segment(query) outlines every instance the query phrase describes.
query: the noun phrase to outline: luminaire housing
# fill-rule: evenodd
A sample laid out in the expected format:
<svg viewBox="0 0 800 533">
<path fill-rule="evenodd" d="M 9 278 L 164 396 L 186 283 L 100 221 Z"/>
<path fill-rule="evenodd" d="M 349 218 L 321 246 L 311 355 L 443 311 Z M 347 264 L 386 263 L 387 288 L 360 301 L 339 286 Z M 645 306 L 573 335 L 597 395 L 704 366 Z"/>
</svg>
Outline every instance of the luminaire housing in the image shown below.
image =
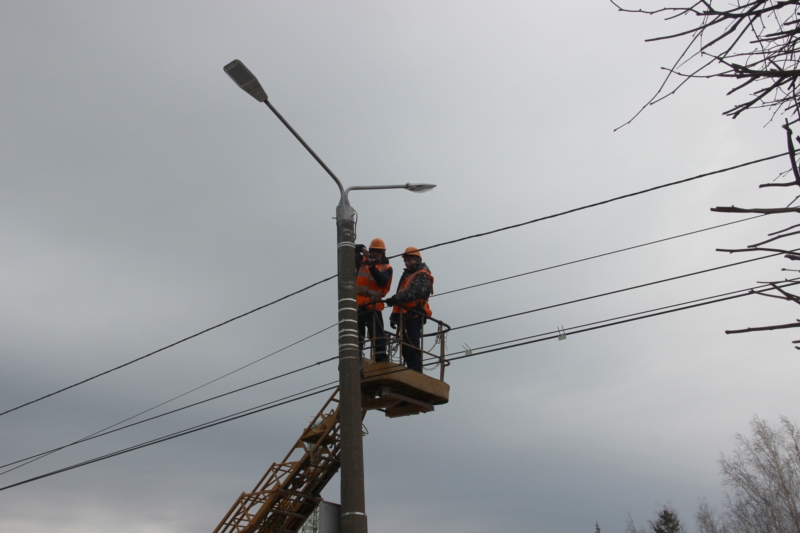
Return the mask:
<svg viewBox="0 0 800 533">
<path fill-rule="evenodd" d="M 242 89 L 249 94 L 259 102 L 265 102 L 268 98 L 266 93 L 255 76 L 249 70 L 240 60 L 236 59 L 231 62 L 224 67 L 225 73 Z"/>
<path fill-rule="evenodd" d="M 410 191 L 419 193 L 428 192 L 437 186 L 435 184 L 419 183 L 407 183 L 404 188 Z"/>
</svg>

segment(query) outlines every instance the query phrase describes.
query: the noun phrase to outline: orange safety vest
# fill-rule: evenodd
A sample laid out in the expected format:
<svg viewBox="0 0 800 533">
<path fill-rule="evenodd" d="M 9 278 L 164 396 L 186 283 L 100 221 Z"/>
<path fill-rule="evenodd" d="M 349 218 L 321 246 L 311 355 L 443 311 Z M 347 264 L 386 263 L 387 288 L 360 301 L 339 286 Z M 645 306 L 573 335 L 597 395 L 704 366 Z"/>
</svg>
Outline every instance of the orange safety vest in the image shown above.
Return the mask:
<svg viewBox="0 0 800 533">
<path fill-rule="evenodd" d="M 385 305 L 381 302 L 373 304 L 374 299 L 383 299 L 390 290 L 391 278 L 384 288 L 379 287 L 373 278 L 369 270 L 369 265 L 363 264 L 358 271 L 356 279 L 356 297 L 358 306 L 366 306 L 366 309 L 382 311 Z M 374 266 L 381 272 L 383 272 L 391 266 L 387 263 L 380 263 Z"/>
<path fill-rule="evenodd" d="M 406 313 L 408 309 L 412 309 L 418 306 L 422 308 L 422 310 L 428 317 L 432 316 L 432 312 L 428 304 L 428 299 L 422 299 L 402 303 L 393 307 L 393 313 Z M 433 286 L 434 278 L 428 269 L 421 269 L 408 276 L 398 287 L 397 294 L 404 292 L 415 278 L 421 273 L 423 272 L 431 278 L 431 295 L 433 292 Z"/>
</svg>

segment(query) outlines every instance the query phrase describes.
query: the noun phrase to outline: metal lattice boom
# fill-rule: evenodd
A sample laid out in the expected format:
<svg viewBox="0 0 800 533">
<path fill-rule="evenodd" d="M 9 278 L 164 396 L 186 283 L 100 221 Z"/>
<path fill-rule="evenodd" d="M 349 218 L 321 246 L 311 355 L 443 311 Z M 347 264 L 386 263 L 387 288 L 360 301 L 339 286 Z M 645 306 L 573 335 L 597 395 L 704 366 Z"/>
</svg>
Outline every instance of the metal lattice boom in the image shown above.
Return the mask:
<svg viewBox="0 0 800 533">
<path fill-rule="evenodd" d="M 339 392 L 337 388 L 281 463 L 273 463 L 252 492 L 241 495 L 213 533 L 276 533 L 297 532 L 321 500 L 320 494 L 324 487 L 339 470 L 340 462 Z"/>
<path fill-rule="evenodd" d="M 339 470 L 341 445 L 339 389 L 337 388 L 305 429 L 282 462 L 272 464 L 253 490 L 240 496 L 213 533 L 293 533 L 298 532 L 322 499 L 320 495 L 325 486 Z M 363 360 L 361 387 L 362 419 L 369 410 L 379 410 L 389 417 L 407 416 L 434 411 L 434 405 L 446 404 L 449 399 L 449 387 L 444 381 L 408 369 L 398 363 Z M 444 363 L 440 369 L 442 379 Z"/>
</svg>

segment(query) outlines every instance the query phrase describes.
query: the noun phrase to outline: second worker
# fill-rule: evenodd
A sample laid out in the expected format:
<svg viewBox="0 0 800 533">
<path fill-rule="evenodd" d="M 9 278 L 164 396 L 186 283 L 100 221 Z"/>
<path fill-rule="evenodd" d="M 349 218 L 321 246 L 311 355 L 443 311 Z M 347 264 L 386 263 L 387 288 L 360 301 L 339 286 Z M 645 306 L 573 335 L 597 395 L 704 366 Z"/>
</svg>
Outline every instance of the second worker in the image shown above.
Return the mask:
<svg viewBox="0 0 800 533">
<path fill-rule="evenodd" d="M 376 362 L 387 361 L 386 340 L 382 311 L 385 305 L 381 300 L 388 294 L 391 285 L 393 272 L 385 253 L 386 249 L 384 241 L 378 237 L 370 242 L 368 253 L 364 254 L 363 246 L 357 247 L 356 253 L 357 271 L 356 285 L 358 312 L 358 327 L 360 344 L 363 352 L 364 337 L 368 330 L 371 341 Z"/>
<path fill-rule="evenodd" d="M 433 283 L 434 279 L 428 267 L 422 260 L 420 251 L 415 247 L 407 247 L 402 255 L 405 268 L 398 285 L 397 293 L 385 301 L 387 305 L 394 306 L 390 319 L 390 325 L 394 328 L 400 327 L 398 333 L 402 339 L 402 355 L 407 367 L 418 372 L 422 372 L 422 337 L 424 320 L 433 315 L 427 301 L 433 293 Z"/>
</svg>

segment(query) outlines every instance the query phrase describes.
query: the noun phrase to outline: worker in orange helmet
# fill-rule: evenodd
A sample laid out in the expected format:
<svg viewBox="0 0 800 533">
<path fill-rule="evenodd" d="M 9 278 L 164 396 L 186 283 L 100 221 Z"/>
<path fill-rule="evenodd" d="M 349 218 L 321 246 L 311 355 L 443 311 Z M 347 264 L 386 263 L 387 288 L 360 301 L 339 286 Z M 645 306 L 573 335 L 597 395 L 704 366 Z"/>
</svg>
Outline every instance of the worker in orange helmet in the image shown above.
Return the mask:
<svg viewBox="0 0 800 533">
<path fill-rule="evenodd" d="M 388 361 L 386 350 L 386 337 L 382 312 L 384 308 L 383 299 L 390 290 L 393 271 L 385 254 L 386 248 L 384 241 L 378 237 L 371 241 L 367 252 L 363 245 L 357 245 L 356 250 L 357 275 L 356 280 L 356 296 L 359 314 L 358 323 L 360 349 L 363 350 L 365 334 L 368 332 L 374 348 L 376 362 Z"/>
<path fill-rule="evenodd" d="M 385 304 L 393 306 L 393 311 L 390 317 L 390 325 L 396 329 L 401 322 L 402 316 L 402 331 L 397 332 L 402 336 L 402 355 L 407 367 L 418 372 L 422 372 L 422 360 L 421 343 L 424 318 L 432 316 L 431 310 L 427 302 L 433 291 L 433 277 L 430 270 L 424 262 L 418 249 L 414 247 L 407 247 L 402 255 L 405 265 L 405 269 L 401 277 L 396 294 L 387 300 Z"/>
</svg>

